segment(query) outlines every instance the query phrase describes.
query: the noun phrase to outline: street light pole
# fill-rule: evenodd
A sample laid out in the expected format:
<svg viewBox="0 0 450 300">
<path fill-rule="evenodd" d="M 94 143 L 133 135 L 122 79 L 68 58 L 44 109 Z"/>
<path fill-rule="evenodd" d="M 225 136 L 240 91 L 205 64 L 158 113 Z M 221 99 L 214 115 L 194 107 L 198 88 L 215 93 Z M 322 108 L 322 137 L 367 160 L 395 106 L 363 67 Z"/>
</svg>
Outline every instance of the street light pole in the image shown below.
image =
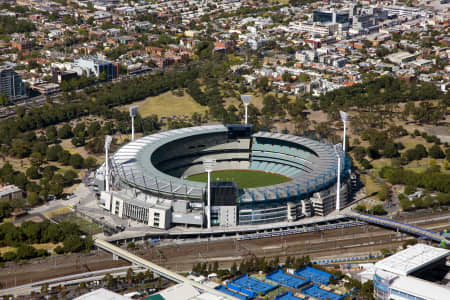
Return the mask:
<svg viewBox="0 0 450 300">
<path fill-rule="evenodd" d="M 131 127 L 132 132 L 131 141 L 134 141 L 135 137 L 134 130 L 135 132 L 134 123 L 134 119 L 137 114 L 138 108 L 138 106 L 133 106 L 129 109 L 131 120 L 132 129 Z"/>
<path fill-rule="evenodd" d="M 245 124 L 249 123 L 248 122 L 248 106 L 250 103 L 252 99 L 252 96 L 250 95 L 241 95 L 241 99 L 245 107 Z"/>
<path fill-rule="evenodd" d="M 208 176 L 207 191 L 207 207 L 208 205 L 207 212 L 207 228 L 210 229 L 211 227 L 211 191 L 210 182 L 211 172 L 213 171 L 214 167 L 216 164 L 216 160 L 212 159 L 204 159 L 203 164 Z"/>
<path fill-rule="evenodd" d="M 110 183 L 109 182 L 109 159 L 108 155 L 109 153 L 109 148 L 112 141 L 112 136 L 108 135 L 106 135 L 105 138 L 105 179 L 105 188 L 106 192 L 109 192 L 110 189 L 109 188 Z"/>
</svg>

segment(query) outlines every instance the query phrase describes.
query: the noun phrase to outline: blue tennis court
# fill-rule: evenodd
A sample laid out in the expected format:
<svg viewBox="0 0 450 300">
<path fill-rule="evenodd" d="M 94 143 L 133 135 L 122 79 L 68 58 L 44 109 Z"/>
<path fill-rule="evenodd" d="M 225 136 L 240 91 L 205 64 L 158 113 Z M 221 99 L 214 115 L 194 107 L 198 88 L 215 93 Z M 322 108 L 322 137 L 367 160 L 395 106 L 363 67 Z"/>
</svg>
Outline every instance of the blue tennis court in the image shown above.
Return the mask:
<svg viewBox="0 0 450 300">
<path fill-rule="evenodd" d="M 266 283 L 252 278 L 247 275 L 249 274 L 245 274 L 233 280 L 232 281 L 231 283 L 249 290 L 254 292 L 258 294 L 261 293 L 264 295 L 274 289 L 278 287 L 278 285 L 276 286 L 271 285 Z"/>
<path fill-rule="evenodd" d="M 324 272 L 308 266 L 299 269 L 294 272 L 295 275 L 306 279 L 310 281 L 312 281 L 316 283 L 327 285 L 329 284 L 329 280 L 332 275 L 326 272 Z"/>
<path fill-rule="evenodd" d="M 276 296 L 275 296 L 274 300 L 302 300 L 304 299 L 295 296 L 292 294 L 293 293 L 288 291 L 280 294 Z"/>
<path fill-rule="evenodd" d="M 285 286 L 297 289 L 302 286 L 309 282 L 309 281 L 304 280 L 284 273 L 282 270 L 278 270 L 273 272 L 266 275 L 266 278 Z"/>
<path fill-rule="evenodd" d="M 326 299 L 333 300 L 339 300 L 344 298 L 346 296 L 343 296 L 321 289 L 315 284 L 312 285 L 303 289 L 302 292 L 303 293 L 307 295 L 311 296 L 320 300 L 328 300 Z"/>
<path fill-rule="evenodd" d="M 225 286 L 221 285 L 214 288 L 219 291 L 232 296 L 239 299 L 243 300 L 247 300 L 248 298 L 245 296 L 234 292 L 227 289 Z"/>
<path fill-rule="evenodd" d="M 256 296 L 255 293 L 249 290 L 242 287 L 240 287 L 232 283 L 228 283 L 226 287 L 230 290 L 240 292 L 238 293 L 246 295 L 248 299 L 252 299 Z"/>
</svg>

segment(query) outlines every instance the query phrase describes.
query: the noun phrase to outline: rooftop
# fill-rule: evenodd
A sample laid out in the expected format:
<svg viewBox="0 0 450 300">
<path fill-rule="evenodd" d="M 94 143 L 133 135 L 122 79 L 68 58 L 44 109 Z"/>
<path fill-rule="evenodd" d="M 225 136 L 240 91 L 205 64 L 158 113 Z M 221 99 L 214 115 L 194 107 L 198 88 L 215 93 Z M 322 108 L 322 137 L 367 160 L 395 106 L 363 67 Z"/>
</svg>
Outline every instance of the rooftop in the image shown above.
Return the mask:
<svg viewBox="0 0 450 300">
<path fill-rule="evenodd" d="M 442 299 L 450 299 L 450 290 L 448 287 L 440 285 L 410 276 L 402 277 L 402 276 L 394 280 L 394 281 L 390 288 L 400 291 L 404 291 L 408 293 L 422 298 L 439 300 Z"/>
<path fill-rule="evenodd" d="M 417 244 L 397 253 L 376 263 L 375 265 L 376 269 L 380 269 L 386 271 L 399 275 L 406 276 L 417 270 L 422 268 L 447 256 L 450 255 L 450 251 L 445 249 L 433 247 L 428 245 L 422 244 Z"/>
<path fill-rule="evenodd" d="M 103 288 L 100 288 L 100 289 L 90 292 L 74 299 L 75 300 L 96 300 L 100 299 L 105 300 L 128 300 L 129 298 L 123 296 L 115 293 Z"/>
</svg>

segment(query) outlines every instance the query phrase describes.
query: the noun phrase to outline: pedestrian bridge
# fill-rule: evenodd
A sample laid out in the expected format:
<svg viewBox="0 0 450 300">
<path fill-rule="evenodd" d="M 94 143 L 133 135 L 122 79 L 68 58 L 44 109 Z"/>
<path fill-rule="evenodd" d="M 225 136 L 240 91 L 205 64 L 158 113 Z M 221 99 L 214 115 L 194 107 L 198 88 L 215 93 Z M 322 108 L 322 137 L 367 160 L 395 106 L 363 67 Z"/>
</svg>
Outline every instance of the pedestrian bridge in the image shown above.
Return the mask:
<svg viewBox="0 0 450 300">
<path fill-rule="evenodd" d="M 128 261 L 136 265 L 144 267 L 148 269 L 152 272 L 177 283 L 187 283 L 199 290 L 206 293 L 212 294 L 219 297 L 221 299 L 238 300 L 238 299 L 202 284 L 189 279 L 185 277 L 142 258 L 101 239 L 95 239 L 94 242 L 95 246 L 123 259 Z"/>
<path fill-rule="evenodd" d="M 450 241 L 442 236 L 438 233 L 422 228 L 416 226 L 401 222 L 377 216 L 360 213 L 351 209 L 350 211 L 346 212 L 345 215 L 352 218 L 369 223 L 382 226 L 391 228 L 400 231 L 424 238 L 429 239 L 442 244 L 443 245 L 450 245 Z"/>
</svg>

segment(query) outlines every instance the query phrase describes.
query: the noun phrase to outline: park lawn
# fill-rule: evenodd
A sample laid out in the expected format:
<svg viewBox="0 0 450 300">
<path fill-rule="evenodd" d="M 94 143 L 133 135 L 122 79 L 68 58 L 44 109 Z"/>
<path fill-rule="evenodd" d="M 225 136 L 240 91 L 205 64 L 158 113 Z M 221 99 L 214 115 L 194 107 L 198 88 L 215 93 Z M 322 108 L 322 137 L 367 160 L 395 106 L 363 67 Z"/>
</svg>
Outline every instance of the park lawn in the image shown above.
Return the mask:
<svg viewBox="0 0 450 300">
<path fill-rule="evenodd" d="M 377 195 L 378 193 L 381 189 L 380 185 L 376 183 L 372 177 L 368 175 L 362 175 L 361 178 L 362 182 L 363 182 L 366 189 L 366 195 L 369 196 L 373 195 L 373 198 L 375 198 L 379 200 Z"/>
<path fill-rule="evenodd" d="M 154 97 L 149 97 L 142 101 L 132 103 L 132 104 L 120 107 L 119 109 L 123 111 L 127 111 L 130 107 L 135 105 L 139 105 L 139 113 L 141 117 L 145 118 L 151 115 L 156 114 L 159 118 L 164 117 L 177 116 L 179 117 L 186 116 L 190 117 L 195 112 L 203 114 L 207 110 L 207 106 L 202 106 L 199 104 L 186 92 L 180 97 L 175 95 L 170 91 Z"/>
<path fill-rule="evenodd" d="M 63 243 L 55 243 L 57 244 L 51 243 L 44 243 L 40 244 L 32 244 L 32 246 L 36 249 L 44 249 L 48 251 L 53 252 L 53 251 L 58 245 L 63 246 Z M 6 246 L 4 247 L 0 247 L 0 254 L 3 254 L 10 251 L 14 252 L 18 251 L 16 247 Z"/>
<path fill-rule="evenodd" d="M 290 181 L 292 179 L 278 174 L 262 172 L 263 171 L 243 170 L 226 170 L 224 171 L 217 171 L 211 173 L 211 181 L 231 181 L 236 182 L 240 189 L 259 187 L 264 186 L 278 184 Z M 207 173 L 202 173 L 186 177 L 187 180 L 203 182 L 207 182 Z"/>
<path fill-rule="evenodd" d="M 381 169 L 386 166 L 391 166 L 391 159 L 383 158 L 375 160 L 374 159 L 371 163 L 375 170 L 376 169 Z"/>
<path fill-rule="evenodd" d="M 33 244 L 32 246 L 37 249 L 44 249 L 48 251 L 53 251 L 59 244 L 59 246 L 63 246 L 63 243 L 43 243 L 41 244 Z"/>
<path fill-rule="evenodd" d="M 46 218 L 51 219 L 49 218 L 54 218 L 54 217 L 67 214 L 72 213 L 72 209 L 66 206 L 64 206 L 51 211 L 47 212 L 43 214 Z"/>
<path fill-rule="evenodd" d="M 77 224 L 82 232 L 86 234 L 92 235 L 95 234 L 102 232 L 102 228 L 98 225 L 78 216 L 74 215 L 75 214 L 71 214 L 66 216 L 63 220 L 66 221 Z"/>
<path fill-rule="evenodd" d="M 3 246 L 5 247 L 0 247 L 0 254 L 2 254 L 2 255 L 7 252 L 14 251 L 15 253 L 16 249 L 15 247 L 7 246 Z"/>
</svg>

